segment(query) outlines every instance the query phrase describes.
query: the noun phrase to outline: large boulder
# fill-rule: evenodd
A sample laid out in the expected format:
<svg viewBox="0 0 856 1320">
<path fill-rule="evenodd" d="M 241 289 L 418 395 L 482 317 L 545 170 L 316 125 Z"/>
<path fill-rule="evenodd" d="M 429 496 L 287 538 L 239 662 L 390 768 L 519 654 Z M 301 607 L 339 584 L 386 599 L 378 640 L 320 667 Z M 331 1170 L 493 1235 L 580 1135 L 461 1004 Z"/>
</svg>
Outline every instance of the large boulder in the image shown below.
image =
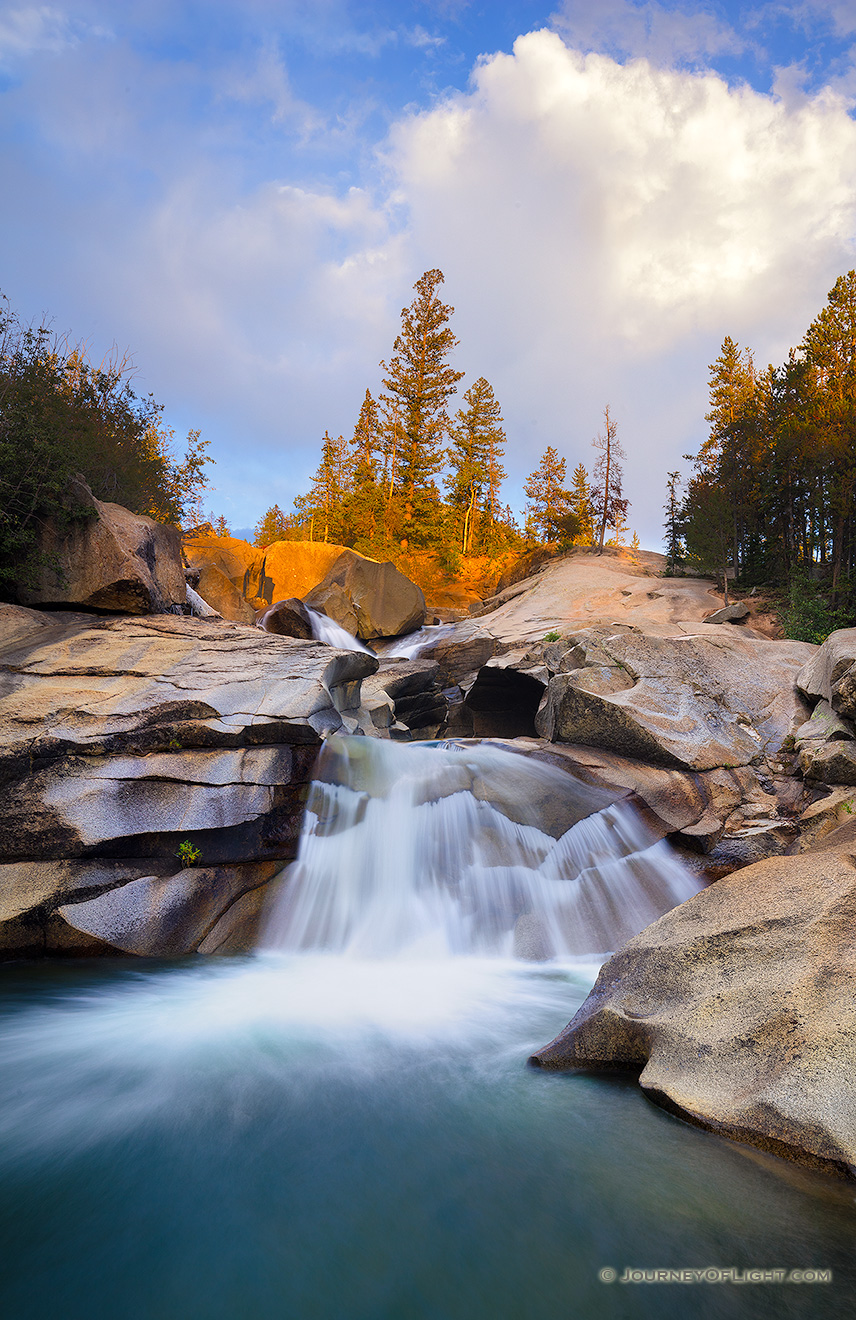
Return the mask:
<svg viewBox="0 0 856 1320">
<path fill-rule="evenodd" d="M 191 571 L 200 572 L 207 567 L 215 567 L 242 593 L 246 571 L 260 558 L 261 551 L 240 538 L 217 535 L 209 524 L 204 524 L 186 533 L 183 538 L 183 548 L 186 561 Z"/>
<path fill-rule="evenodd" d="M 856 711 L 856 628 L 838 630 L 831 634 L 807 661 L 797 676 L 797 685 L 806 698 L 813 703 L 823 699 L 830 704 L 833 710 L 852 719 Z"/>
<path fill-rule="evenodd" d="M 259 600 L 271 605 L 274 600 L 293 597 L 302 598 L 323 580 L 332 566 L 346 550 L 344 546 L 322 542 L 291 541 L 277 541 L 257 552 L 255 560 L 246 571 L 242 594 L 249 600 Z M 356 552 L 347 551 L 357 557 Z"/>
<path fill-rule="evenodd" d="M 239 623 L 251 625 L 255 624 L 256 612 L 243 597 L 238 587 L 214 564 L 208 564 L 201 568 L 196 590 L 206 603 L 224 618 Z"/>
<path fill-rule="evenodd" d="M 0 946 L 8 956 L 41 950 L 91 953 L 99 947 L 164 954 L 202 942 L 237 898 L 260 884 L 258 864 L 282 863 L 295 855 L 306 787 L 318 748 L 327 732 L 355 729 L 360 718 L 360 682 L 378 667 L 375 657 L 216 622 L 169 615 L 115 619 L 60 612 L 45 614 L 0 605 L 0 881 L 5 903 L 0 909 Z M 175 932 L 176 913 L 185 912 L 185 934 Z M 137 933 L 119 937 L 124 924 Z"/>
<path fill-rule="evenodd" d="M 304 596 L 305 604 L 323 612 L 346 629 L 363 640 L 411 633 L 423 625 L 425 618 L 425 600 L 421 589 L 389 562 L 379 563 L 346 549 L 335 561 L 322 581 Z"/>
<path fill-rule="evenodd" d="M 71 481 L 68 493 L 69 506 L 75 516 L 67 520 L 48 519 L 43 526 L 39 547 L 46 560 L 34 586 L 19 588 L 18 597 L 25 605 L 76 606 L 97 611 L 140 615 L 164 612 L 185 604 L 185 580 L 181 557 L 181 535 L 178 528 L 162 525 L 145 516 L 134 514 L 120 505 L 98 501 L 81 478 Z"/>
<path fill-rule="evenodd" d="M 856 968 L 856 879 L 851 849 L 764 860 L 717 882 L 646 928 L 605 964 L 589 997 L 566 1029 L 530 1061 L 543 1069 L 634 1070 L 647 1095 L 683 1117 L 718 1133 L 819 1168 L 856 1177 L 856 1004 L 852 992 Z"/>
<path fill-rule="evenodd" d="M 564 654 L 550 662 L 553 673 L 535 722 L 540 737 L 589 745 L 660 764 L 700 770 L 746 765 L 777 749 L 785 737 L 804 723 L 809 712 L 794 688 L 795 677 L 815 649 L 808 644 L 791 641 L 773 642 L 740 635 L 734 630 L 664 638 L 627 627 L 623 629 L 591 628 L 570 635 L 563 641 Z"/>
</svg>

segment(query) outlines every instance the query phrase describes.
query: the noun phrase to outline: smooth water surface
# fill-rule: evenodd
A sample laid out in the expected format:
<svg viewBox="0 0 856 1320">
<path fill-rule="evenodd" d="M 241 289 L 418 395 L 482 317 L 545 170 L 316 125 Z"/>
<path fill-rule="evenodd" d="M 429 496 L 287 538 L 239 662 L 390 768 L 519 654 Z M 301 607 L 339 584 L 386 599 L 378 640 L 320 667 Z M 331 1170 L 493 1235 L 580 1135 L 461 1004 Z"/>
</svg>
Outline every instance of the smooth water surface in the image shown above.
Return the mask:
<svg viewBox="0 0 856 1320">
<path fill-rule="evenodd" d="M 550 1074 L 525 1068 L 526 1056 L 564 1026 L 590 986 L 596 967 L 461 958 L 442 961 L 368 961 L 311 953 L 201 962 L 8 966 L 0 972 L 2 1320 L 427 1320 L 499 1320 L 612 1317 L 846 1316 L 856 1309 L 854 1190 L 690 1128 L 647 1103 L 632 1080 Z M 598 1268 L 711 1266 L 833 1268 L 833 1285 L 609 1286 L 598 1281 Z"/>
</svg>

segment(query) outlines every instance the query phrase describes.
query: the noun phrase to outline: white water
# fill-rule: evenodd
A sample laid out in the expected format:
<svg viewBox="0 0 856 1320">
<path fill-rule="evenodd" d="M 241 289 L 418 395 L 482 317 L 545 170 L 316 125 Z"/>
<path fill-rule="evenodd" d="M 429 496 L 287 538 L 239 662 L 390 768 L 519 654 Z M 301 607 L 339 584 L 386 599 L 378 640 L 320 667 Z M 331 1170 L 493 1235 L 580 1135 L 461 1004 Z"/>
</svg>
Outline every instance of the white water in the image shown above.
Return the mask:
<svg viewBox="0 0 856 1320">
<path fill-rule="evenodd" d="M 315 639 L 338 649 L 354 650 L 369 654 L 374 654 L 365 644 L 341 626 L 324 614 L 309 607 L 305 606 L 310 618 L 313 635 Z"/>
<path fill-rule="evenodd" d="M 281 895 L 266 924 L 262 947 L 284 951 L 319 950 L 362 958 L 444 958 L 457 954 L 531 958 L 604 955 L 701 887 L 664 842 L 657 841 L 630 803 L 607 804 L 606 794 L 553 767 L 498 747 L 418 744 L 401 745 L 373 739 L 334 737 L 326 743 L 310 795 L 297 860 L 289 869 Z"/>
<path fill-rule="evenodd" d="M 384 658 L 402 658 L 409 659 L 416 658 L 427 648 L 454 632 L 454 624 L 441 624 L 439 625 L 427 625 L 410 634 L 387 641 L 379 640 L 375 643 L 375 652 Z"/>
</svg>

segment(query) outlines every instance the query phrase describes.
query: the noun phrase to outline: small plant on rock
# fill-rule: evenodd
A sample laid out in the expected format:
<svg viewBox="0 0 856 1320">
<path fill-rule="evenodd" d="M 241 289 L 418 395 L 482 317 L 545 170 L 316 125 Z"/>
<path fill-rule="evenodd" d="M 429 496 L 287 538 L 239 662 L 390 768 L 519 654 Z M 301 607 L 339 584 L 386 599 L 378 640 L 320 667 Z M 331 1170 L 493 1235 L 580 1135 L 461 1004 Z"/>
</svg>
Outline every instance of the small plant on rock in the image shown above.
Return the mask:
<svg viewBox="0 0 856 1320">
<path fill-rule="evenodd" d="M 560 632 L 552 630 L 545 635 L 544 641 L 548 643 L 552 643 L 560 640 Z"/>
<path fill-rule="evenodd" d="M 182 867 L 187 868 L 195 866 L 201 859 L 202 854 L 200 850 L 194 847 L 190 840 L 184 840 L 180 843 L 175 855 L 179 860 Z"/>
</svg>

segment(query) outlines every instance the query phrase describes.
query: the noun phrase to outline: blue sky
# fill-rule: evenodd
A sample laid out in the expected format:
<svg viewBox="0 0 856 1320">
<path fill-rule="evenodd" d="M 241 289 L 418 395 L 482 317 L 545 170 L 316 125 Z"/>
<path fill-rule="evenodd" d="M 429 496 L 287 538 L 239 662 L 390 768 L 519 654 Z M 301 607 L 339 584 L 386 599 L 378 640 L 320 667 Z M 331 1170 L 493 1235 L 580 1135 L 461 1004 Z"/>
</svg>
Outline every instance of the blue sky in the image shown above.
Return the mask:
<svg viewBox="0 0 856 1320">
<path fill-rule="evenodd" d="M 209 506 L 237 527 L 250 527 L 274 499 L 286 508 L 312 477 L 323 431 L 351 433 L 366 386 L 375 390 L 413 284 L 425 268 L 443 269 L 466 380 L 487 375 L 503 406 L 508 436 L 509 501 L 522 508 L 521 484 L 547 444 L 588 466 L 604 403 L 609 403 L 625 447 L 631 525 L 651 548 L 659 542 L 665 475 L 703 438 L 707 367 L 727 333 L 755 349 L 759 362 L 780 361 L 821 306 L 836 276 L 856 263 L 856 1 L 773 0 L 755 5 L 633 0 L 497 3 L 351 3 L 347 0 L 81 3 L 0 6 L 0 288 L 25 320 L 47 315 L 99 357 L 115 343 L 137 362 L 139 389 L 154 392 L 179 436 L 199 426 L 216 460 Z"/>
</svg>

